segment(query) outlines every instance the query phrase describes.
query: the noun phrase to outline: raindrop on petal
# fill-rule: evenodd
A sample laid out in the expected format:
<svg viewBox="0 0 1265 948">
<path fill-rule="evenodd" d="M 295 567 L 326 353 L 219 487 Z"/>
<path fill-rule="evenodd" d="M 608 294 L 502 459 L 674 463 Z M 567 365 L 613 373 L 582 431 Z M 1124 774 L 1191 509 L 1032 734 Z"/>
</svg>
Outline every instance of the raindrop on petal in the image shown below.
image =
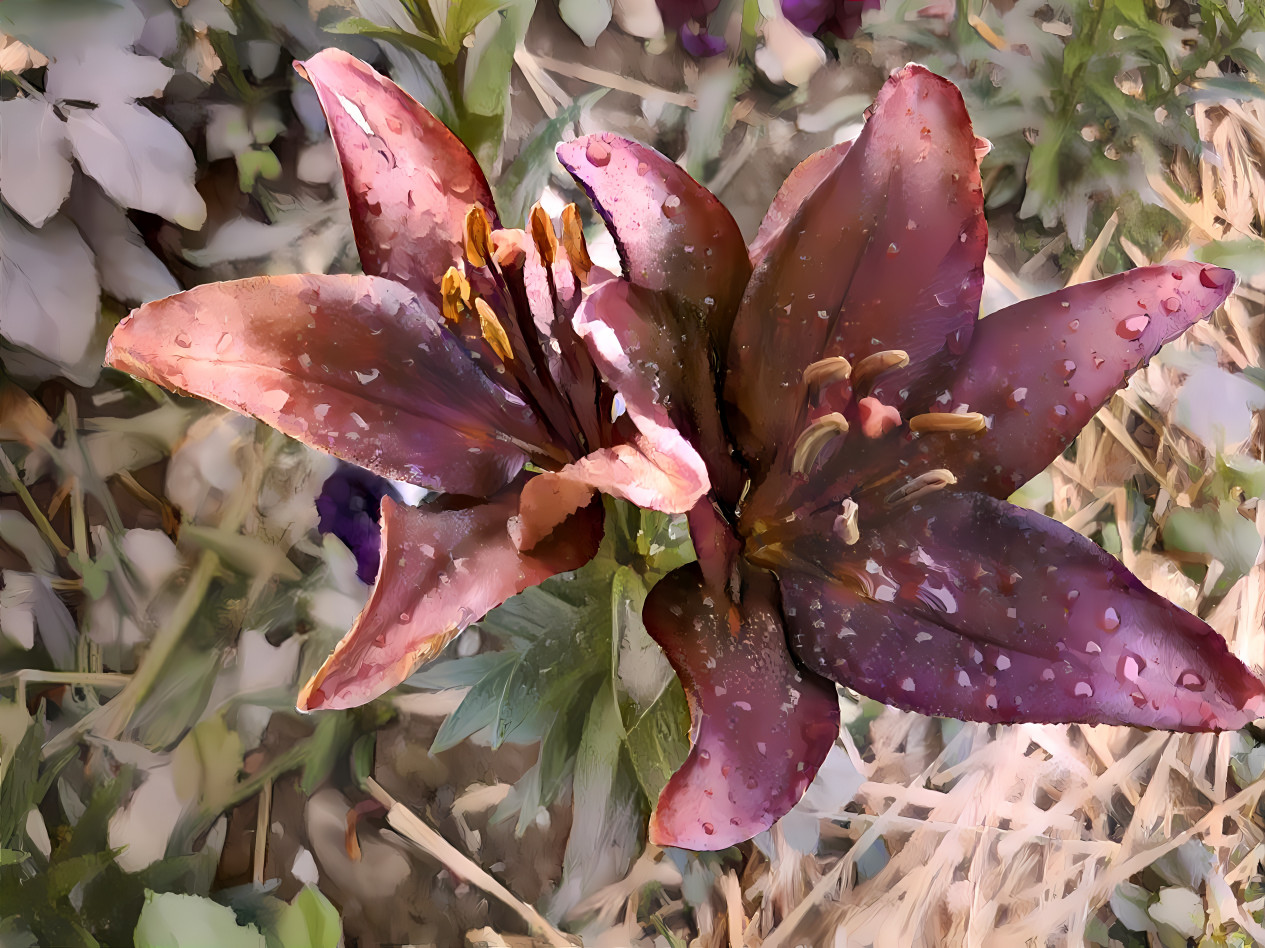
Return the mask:
<svg viewBox="0 0 1265 948">
<path fill-rule="evenodd" d="M 1078 697 L 1092 697 L 1094 693 L 1091 684 L 1086 681 L 1078 681 L 1074 688 L 1074 694 Z"/>
<path fill-rule="evenodd" d="M 586 146 L 585 153 L 589 162 L 596 167 L 603 167 L 609 163 L 611 155 L 611 149 L 606 143 L 596 138 L 590 138 Z"/>
<path fill-rule="evenodd" d="M 1197 673 L 1190 670 L 1183 672 L 1178 681 L 1179 686 L 1188 690 L 1195 691 L 1202 691 L 1205 686 L 1205 679 Z"/>
</svg>

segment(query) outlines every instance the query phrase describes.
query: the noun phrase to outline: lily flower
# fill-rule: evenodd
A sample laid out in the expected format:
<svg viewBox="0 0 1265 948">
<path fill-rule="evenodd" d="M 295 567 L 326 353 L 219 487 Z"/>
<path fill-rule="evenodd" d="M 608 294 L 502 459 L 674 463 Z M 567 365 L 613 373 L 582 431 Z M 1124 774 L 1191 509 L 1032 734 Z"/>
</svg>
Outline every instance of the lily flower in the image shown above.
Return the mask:
<svg viewBox="0 0 1265 948">
<path fill-rule="evenodd" d="M 253 415 L 293 437 L 379 475 L 441 492 L 439 500 L 413 508 L 381 495 L 381 563 L 367 605 L 352 628 L 298 697 L 299 710 L 358 706 L 395 686 L 463 629 L 509 597 L 559 572 L 579 568 L 595 554 L 604 528 L 599 492 L 671 514 L 688 511 L 711 486 L 703 459 L 651 392 L 621 387 L 605 366 L 613 350 L 581 329 L 577 312 L 602 283 L 619 281 L 591 263 L 575 206 L 565 209 L 559 229 L 539 205 L 531 210 L 529 231 L 501 228 L 487 181 L 473 156 L 442 124 L 388 79 L 342 51 L 326 50 L 298 67 L 316 88 L 340 157 L 364 275 L 292 275 L 209 284 L 142 306 L 120 323 L 111 337 L 105 363 L 159 384 Z M 693 314 L 706 318 L 711 305 L 698 298 Z M 696 286 L 684 272 L 672 285 Z M 722 437 L 713 404 L 714 439 Z"/>
<path fill-rule="evenodd" d="M 746 476 L 741 487 L 713 476 L 712 491 L 688 515 L 698 561 L 666 576 L 651 590 L 642 616 L 686 688 L 692 720 L 692 750 L 660 795 L 649 833 L 653 843 L 699 849 L 724 848 L 767 828 L 800 799 L 836 738 L 839 722 L 835 682 L 899 708 L 975 721 L 1122 724 L 1187 731 L 1234 729 L 1265 713 L 1265 686 L 1205 623 L 1152 592 L 1110 555 L 1071 529 L 1005 499 L 1056 459 L 1118 387 L 1163 344 L 1215 309 L 1234 289 L 1232 271 L 1186 262 L 1146 267 L 1023 302 L 978 320 L 987 236 L 978 163 L 988 144 L 976 137 L 957 88 L 913 64 L 895 72 L 881 91 L 856 142 L 822 150 L 799 166 L 783 185 L 745 259 L 731 254 L 736 225 L 714 204 L 694 228 L 716 236 L 678 247 L 643 146 L 604 135 L 565 144 L 558 155 L 591 196 L 621 250 L 629 283 L 607 282 L 581 306 L 577 318 L 644 341 L 635 370 L 658 385 L 662 401 L 679 405 L 708 389 L 701 369 L 678 361 L 709 340 L 689 319 L 672 324 L 641 291 L 682 270 L 679 257 L 720 259 L 741 297 L 712 340 L 710 360 L 723 374 L 723 418 Z M 655 344 L 645 320 L 660 319 L 673 341 Z M 714 446 L 697 442 L 715 469 Z"/>
</svg>

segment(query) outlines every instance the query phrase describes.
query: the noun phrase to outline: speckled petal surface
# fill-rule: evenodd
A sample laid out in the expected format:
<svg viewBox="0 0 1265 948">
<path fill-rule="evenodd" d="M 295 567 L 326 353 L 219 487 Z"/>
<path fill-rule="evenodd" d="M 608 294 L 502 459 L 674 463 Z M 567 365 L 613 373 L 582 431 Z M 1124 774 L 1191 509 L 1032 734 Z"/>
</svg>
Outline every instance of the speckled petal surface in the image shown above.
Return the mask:
<svg viewBox="0 0 1265 948">
<path fill-rule="evenodd" d="M 778 573 L 793 650 L 809 667 L 880 701 L 923 713 L 990 722 L 1074 722 L 1133 725 L 1178 730 L 1234 730 L 1265 713 L 1265 685 L 1228 651 L 1225 641 L 1204 623 L 1151 591 L 1117 561 L 1087 539 L 1051 519 L 982 494 L 942 491 L 882 526 L 867 531 L 833 568 L 834 580 L 790 567 Z"/>
<path fill-rule="evenodd" d="M 721 420 L 707 344 L 701 327 L 671 310 L 659 295 L 622 280 L 610 280 L 596 287 L 581 304 L 574 319 L 574 327 L 607 385 L 622 398 L 626 412 L 643 436 L 652 439 L 670 454 L 680 453 L 685 448 L 677 441 L 681 435 L 705 462 L 711 487 L 732 504 L 741 488 L 741 476 L 732 456 Z M 687 466 L 695 466 L 691 456 Z"/>
<path fill-rule="evenodd" d="M 382 565 L 369 600 L 355 624 L 299 695 L 298 708 L 305 711 L 354 707 L 366 703 L 403 681 L 417 665 L 436 656 L 457 633 L 511 596 L 559 572 L 579 568 L 595 554 L 602 535 L 603 520 L 600 503 L 581 509 L 561 524 L 560 529 L 529 554 L 521 553 L 509 535 L 508 522 L 518 511 L 518 493 L 511 488 L 495 501 L 463 509 L 443 509 L 431 506 L 407 507 L 385 497 L 382 503 Z"/>
<path fill-rule="evenodd" d="M 785 229 L 801 212 L 804 200 L 809 197 L 823 180 L 835 172 L 850 148 L 852 142 L 844 142 L 818 151 L 797 165 L 783 182 L 762 221 L 756 236 L 749 246 L 749 255 L 753 268 L 758 268 L 771 248 L 787 238 L 784 234 Z"/>
<path fill-rule="evenodd" d="M 480 202 L 496 222 L 492 193 L 476 160 L 455 135 L 399 87 L 365 63 L 338 49 L 326 49 L 295 67 L 312 82 L 324 110 L 342 165 L 356 241 L 365 274 L 390 278 L 436 299 L 440 280 L 446 269 L 463 257 L 463 224 L 470 205 Z"/>
<path fill-rule="evenodd" d="M 485 376 L 427 303 L 396 282 L 361 276 L 292 275 L 209 284 L 142 306 L 120 323 L 112 335 L 105 363 L 172 389 L 191 393 L 256 417 L 303 442 L 388 477 L 439 490 L 484 496 L 510 482 L 528 458 L 523 445 L 548 444 L 548 435 L 524 405 Z"/>
<path fill-rule="evenodd" d="M 967 410 L 988 416 L 989 429 L 977 435 L 922 435 L 901 450 L 914 466 L 946 467 L 954 471 L 962 486 L 1005 497 L 1051 463 L 1119 387 L 1165 343 L 1210 314 L 1231 294 L 1235 278 L 1231 271 L 1195 263 L 1183 262 L 1142 268 L 1026 301 L 992 314 L 979 323 L 969 350 L 932 410 Z"/>
<path fill-rule="evenodd" d="M 605 133 L 579 138 L 557 147 L 558 159 L 586 191 L 613 235 L 628 280 L 639 286 L 663 293 L 684 316 L 703 321 L 721 352 L 726 344 L 732 322 L 750 267 L 744 240 L 730 213 L 720 201 L 673 162 L 651 147 Z"/>
<path fill-rule="evenodd" d="M 685 688 L 693 724 L 693 744 L 690 754 L 662 791 L 650 824 L 650 840 L 657 845 L 703 850 L 721 849 L 747 839 L 768 827 L 798 803 L 838 735 L 839 717 L 837 694 L 830 682 L 796 668 L 788 655 L 775 582 L 770 574 L 753 568 L 746 571 L 741 603 L 736 605 L 705 590 L 697 563 L 671 572 L 652 589 L 642 613 L 648 630 L 663 649 Z"/>
<path fill-rule="evenodd" d="M 895 407 L 947 368 L 964 349 L 978 313 L 986 239 L 981 186 L 975 155 L 975 137 L 957 88 L 915 64 L 899 69 L 881 89 L 866 127 L 844 156 L 801 203 L 799 212 L 767 243 L 738 311 L 729 348 L 725 398 L 731 409 L 729 421 L 742 452 L 757 473 L 768 469 L 778 446 L 794 442 L 807 394 L 802 372 L 812 361 L 840 355 L 854 363 L 878 350 L 899 349 L 909 353 L 910 367 L 883 375 L 873 393 Z"/>
</svg>

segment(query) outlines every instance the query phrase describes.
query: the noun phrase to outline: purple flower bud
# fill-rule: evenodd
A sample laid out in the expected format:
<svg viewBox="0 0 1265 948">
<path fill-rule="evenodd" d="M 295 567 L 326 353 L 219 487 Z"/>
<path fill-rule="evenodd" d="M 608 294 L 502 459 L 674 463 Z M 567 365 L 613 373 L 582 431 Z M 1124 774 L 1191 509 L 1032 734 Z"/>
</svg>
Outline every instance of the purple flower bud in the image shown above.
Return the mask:
<svg viewBox="0 0 1265 948">
<path fill-rule="evenodd" d="M 352 551 L 357 561 L 357 575 L 364 583 L 373 583 L 379 568 L 381 500 L 386 495 L 398 501 L 401 497 L 389 480 L 350 464 L 340 463 L 335 472 L 326 479 L 315 503 L 320 517 L 318 528 L 322 534 L 332 533 Z"/>
</svg>

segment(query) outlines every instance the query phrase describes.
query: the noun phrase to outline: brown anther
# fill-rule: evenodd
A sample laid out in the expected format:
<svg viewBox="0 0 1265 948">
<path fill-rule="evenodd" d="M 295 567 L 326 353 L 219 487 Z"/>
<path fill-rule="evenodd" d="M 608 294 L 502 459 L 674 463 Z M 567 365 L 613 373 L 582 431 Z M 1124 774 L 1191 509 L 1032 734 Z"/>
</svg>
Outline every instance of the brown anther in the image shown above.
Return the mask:
<svg viewBox="0 0 1265 948">
<path fill-rule="evenodd" d="M 471 287 L 465 276 L 454 265 L 446 271 L 441 280 L 441 291 L 442 311 L 445 319 L 451 322 L 458 322 L 462 313 L 469 307 L 471 295 Z"/>
<path fill-rule="evenodd" d="M 913 416 L 907 421 L 911 431 L 923 433 L 930 432 L 951 432 L 976 433 L 987 429 L 987 420 L 984 415 L 974 412 L 959 413 L 945 412 L 932 412 Z"/>
<path fill-rule="evenodd" d="M 552 266 L 556 259 L 558 243 L 554 228 L 553 222 L 540 204 L 538 203 L 532 206 L 529 217 L 531 235 L 544 266 Z"/>
<path fill-rule="evenodd" d="M 946 469 L 933 469 L 914 478 L 887 496 L 886 503 L 890 505 L 900 503 L 911 503 L 926 495 L 957 483 L 957 479 L 953 473 Z"/>
<path fill-rule="evenodd" d="M 834 521 L 833 528 L 834 533 L 838 536 L 848 545 L 854 545 L 859 539 L 860 534 L 858 524 L 859 508 L 855 501 L 850 498 L 845 498 L 841 505 L 841 511 Z"/>
<path fill-rule="evenodd" d="M 513 358 L 512 348 L 508 337 L 502 325 L 489 304 L 481 298 L 477 298 L 474 305 L 480 321 L 480 327 L 483 338 L 500 358 L 504 362 L 510 362 Z"/>
<path fill-rule="evenodd" d="M 464 230 L 466 257 L 473 266 L 481 268 L 487 266 L 488 261 L 492 256 L 491 228 L 489 216 L 481 204 L 475 203 L 467 211 Z"/>
<path fill-rule="evenodd" d="M 806 474 L 815 464 L 819 456 L 829 443 L 836 438 L 847 434 L 850 426 L 842 414 L 836 412 L 825 415 L 817 419 L 801 433 L 795 444 L 792 460 L 792 471 L 797 474 Z"/>
<path fill-rule="evenodd" d="M 837 382 L 847 380 L 851 375 L 853 370 L 851 364 L 845 357 L 830 357 L 812 363 L 803 370 L 803 381 L 812 388 L 819 389 Z"/>
<path fill-rule="evenodd" d="M 577 279 L 585 282 L 594 264 L 588 252 L 583 230 L 583 223 L 575 203 L 570 203 L 563 208 L 561 215 L 563 238 L 563 245 Z"/>
<path fill-rule="evenodd" d="M 890 370 L 909 365 L 909 356 L 904 350 L 892 349 L 875 352 L 863 358 L 853 367 L 851 377 L 853 390 L 859 397 L 868 394 L 878 376 Z"/>
</svg>

